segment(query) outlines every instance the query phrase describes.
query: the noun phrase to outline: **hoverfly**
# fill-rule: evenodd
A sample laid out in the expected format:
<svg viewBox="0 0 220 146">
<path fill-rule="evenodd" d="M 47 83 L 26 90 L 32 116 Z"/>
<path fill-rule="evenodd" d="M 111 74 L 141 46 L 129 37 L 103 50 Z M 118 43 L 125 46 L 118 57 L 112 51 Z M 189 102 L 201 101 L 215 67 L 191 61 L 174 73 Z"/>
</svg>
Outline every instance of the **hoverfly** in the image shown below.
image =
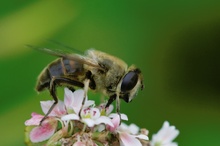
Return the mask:
<svg viewBox="0 0 220 146">
<path fill-rule="evenodd" d="M 40 74 L 37 81 L 36 89 L 39 93 L 45 89 L 48 89 L 54 101 L 48 112 L 41 121 L 42 122 L 50 113 L 58 102 L 58 98 L 56 94 L 56 86 L 65 86 L 74 89 L 74 87 L 84 88 L 85 93 L 84 102 L 88 89 L 100 92 L 105 96 L 109 97 L 106 108 L 116 99 L 116 110 L 118 114 L 120 111 L 120 99 L 122 99 L 126 102 L 131 102 L 136 95 L 139 88 L 143 89 L 143 78 L 140 70 L 133 65 L 128 67 L 126 63 L 120 59 L 116 57 L 103 52 L 92 49 L 86 50 L 85 55 L 81 55 L 72 53 L 67 53 L 61 50 L 55 50 L 44 48 L 37 48 L 37 49 L 55 56 L 60 57 L 46 66 Z M 29 46 L 33 48 L 35 47 Z"/>
</svg>

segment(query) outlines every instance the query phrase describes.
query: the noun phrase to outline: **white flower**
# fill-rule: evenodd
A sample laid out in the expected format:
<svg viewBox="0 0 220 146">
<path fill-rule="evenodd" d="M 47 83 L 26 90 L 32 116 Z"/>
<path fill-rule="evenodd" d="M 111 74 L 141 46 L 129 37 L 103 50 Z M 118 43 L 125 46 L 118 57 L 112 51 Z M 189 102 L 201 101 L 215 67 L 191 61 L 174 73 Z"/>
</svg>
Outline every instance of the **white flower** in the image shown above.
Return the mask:
<svg viewBox="0 0 220 146">
<path fill-rule="evenodd" d="M 75 91 L 76 92 L 73 92 L 67 88 L 65 88 L 64 91 L 65 91 L 64 94 L 64 103 L 66 107 L 66 109 L 68 114 L 67 114 L 63 116 L 62 116 L 61 120 L 64 121 L 74 120 L 78 120 L 80 119 L 79 114 L 79 112 L 81 108 L 84 96 L 84 90 L 80 89 Z M 88 106 L 94 105 L 94 101 L 88 100 L 87 95 L 86 97 L 85 102 L 83 106 L 85 108 L 90 107 Z"/>
<path fill-rule="evenodd" d="M 74 113 L 78 115 L 79 115 L 79 112 L 81 108 L 84 97 L 84 90 L 80 89 L 75 91 L 76 92 L 73 92 L 67 88 L 63 89 L 65 90 L 64 95 L 64 103 L 67 109 L 68 114 Z M 83 106 L 85 108 L 90 106 L 94 104 L 94 101 L 88 100 L 88 97 L 86 96 L 85 102 Z"/>
<path fill-rule="evenodd" d="M 64 102 L 60 100 L 59 99 L 58 103 L 53 109 L 50 113 L 49 116 L 60 117 L 61 117 L 68 114 L 74 114 L 79 115 L 79 112 L 81 108 L 84 96 L 84 90 L 80 89 L 73 92 L 67 88 L 65 88 L 64 91 Z M 50 100 L 46 101 L 41 101 L 41 106 L 44 113 L 46 114 L 52 105 L 53 105 L 54 101 Z M 85 104 L 82 106 L 85 107 L 83 108 L 88 107 L 94 104 L 94 101 L 88 101 L 86 96 Z"/>
<path fill-rule="evenodd" d="M 155 146 L 178 146 L 176 142 L 172 142 L 176 137 L 179 133 L 179 132 L 174 126 L 170 126 L 168 122 L 164 122 L 163 127 L 159 130 L 157 134 L 153 135 L 152 141 L 148 141 L 148 130 L 144 129 L 139 130 L 139 127 L 134 124 L 127 125 L 121 122 L 121 120 L 128 120 L 127 115 L 123 114 L 116 113 L 112 113 L 113 109 L 112 104 L 106 109 L 106 103 L 102 103 L 98 106 L 95 106 L 94 101 L 87 100 L 87 96 L 85 97 L 85 92 L 81 89 L 74 92 L 71 91 L 67 88 L 65 88 L 64 95 L 64 101 L 59 100 L 57 105 L 53 109 L 44 121 L 40 123 L 44 116 L 36 113 L 32 113 L 31 118 L 25 122 L 28 131 L 26 133 L 27 143 L 34 143 L 43 142 L 47 145 L 64 145 L 83 146 L 89 145 L 98 146 L 100 142 L 104 145 L 115 144 L 113 145 L 128 146 L 140 146 L 144 145 Z M 48 101 L 41 101 L 41 107 L 44 114 L 46 114 L 51 107 L 55 101 L 50 100 Z M 83 103 L 82 105 L 84 97 L 85 99 L 84 105 Z"/>
<path fill-rule="evenodd" d="M 105 116 L 101 116 L 101 114 L 98 108 L 87 108 L 83 109 L 81 113 L 82 121 L 84 123 L 88 125 L 88 127 L 93 127 L 94 125 L 98 125 L 102 123 L 105 124 L 112 126 L 113 126 L 113 125 L 110 118 Z"/>
<path fill-rule="evenodd" d="M 82 104 L 84 96 L 84 90 L 79 89 L 74 92 L 71 91 L 67 88 L 65 88 L 64 101 L 67 111 L 68 114 L 63 116 L 62 116 L 61 120 L 64 121 L 76 120 L 80 120 L 84 123 L 87 124 L 88 127 L 93 127 L 94 125 L 98 125 L 102 123 L 107 124 L 113 126 L 113 125 L 110 118 L 102 115 L 100 111 L 102 109 L 95 108 L 91 105 L 94 105 L 94 101 L 88 100 L 87 95 L 83 107 L 80 106 L 82 106 Z M 81 119 L 78 117 L 81 108 L 83 109 L 82 110 L 80 114 L 81 115 Z"/>
<path fill-rule="evenodd" d="M 170 127 L 169 122 L 165 121 L 162 127 L 158 132 L 158 133 L 153 135 L 151 143 L 151 146 L 178 146 L 178 144 L 174 142 L 172 142 L 177 136 L 179 134 L 179 130 L 176 129 L 175 126 L 171 126 Z"/>
</svg>

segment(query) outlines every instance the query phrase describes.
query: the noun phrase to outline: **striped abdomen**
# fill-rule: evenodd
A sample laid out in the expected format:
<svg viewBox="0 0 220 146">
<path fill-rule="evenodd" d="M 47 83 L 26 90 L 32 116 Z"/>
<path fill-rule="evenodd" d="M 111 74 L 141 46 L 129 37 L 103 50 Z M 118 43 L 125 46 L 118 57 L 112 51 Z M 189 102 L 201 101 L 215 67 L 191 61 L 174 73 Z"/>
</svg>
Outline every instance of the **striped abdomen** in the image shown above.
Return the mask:
<svg viewBox="0 0 220 146">
<path fill-rule="evenodd" d="M 73 81 L 70 83 L 65 83 L 65 79 L 63 82 L 58 82 L 55 84 L 60 85 L 66 84 L 68 86 L 75 86 L 82 87 L 84 86 L 83 81 L 85 79 L 87 71 L 83 68 L 83 64 L 64 58 L 59 58 L 48 65 L 41 73 L 38 78 L 36 89 L 37 91 L 41 91 L 50 86 L 50 81 L 51 83 L 52 78 L 58 78 L 67 79 Z"/>
</svg>

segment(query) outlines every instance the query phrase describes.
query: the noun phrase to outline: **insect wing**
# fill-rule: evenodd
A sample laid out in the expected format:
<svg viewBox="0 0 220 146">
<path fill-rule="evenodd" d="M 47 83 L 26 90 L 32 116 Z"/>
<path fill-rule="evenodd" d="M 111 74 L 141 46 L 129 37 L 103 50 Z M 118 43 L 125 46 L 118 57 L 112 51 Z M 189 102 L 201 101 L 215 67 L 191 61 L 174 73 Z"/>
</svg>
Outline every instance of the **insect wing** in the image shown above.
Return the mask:
<svg viewBox="0 0 220 146">
<path fill-rule="evenodd" d="M 55 40 L 48 40 L 46 41 L 53 45 L 55 45 L 55 47 L 50 47 L 53 48 L 62 47 L 61 51 L 62 50 L 63 51 L 66 50 L 64 51 L 69 52 L 69 54 L 72 54 L 73 52 L 79 54 L 83 54 L 83 52 L 79 50 L 67 45 L 62 43 Z"/>
<path fill-rule="evenodd" d="M 95 61 L 95 60 L 82 55 L 77 54 L 73 54 L 72 52 L 65 50 L 57 49 L 53 49 L 45 48 L 37 47 L 30 45 L 26 45 L 29 47 L 42 52 L 55 56 L 66 58 L 70 60 L 73 60 L 78 62 L 84 64 L 94 67 L 98 68 L 102 70 L 104 69 Z"/>
</svg>

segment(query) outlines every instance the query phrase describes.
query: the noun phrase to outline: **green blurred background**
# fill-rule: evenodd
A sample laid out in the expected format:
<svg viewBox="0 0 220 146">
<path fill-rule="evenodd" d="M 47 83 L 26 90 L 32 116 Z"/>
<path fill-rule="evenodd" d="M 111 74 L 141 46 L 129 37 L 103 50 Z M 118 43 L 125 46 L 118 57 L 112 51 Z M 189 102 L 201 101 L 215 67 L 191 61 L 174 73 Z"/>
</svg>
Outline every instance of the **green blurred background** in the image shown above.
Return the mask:
<svg viewBox="0 0 220 146">
<path fill-rule="evenodd" d="M 83 51 L 92 47 L 119 57 L 126 61 L 129 65 L 136 64 L 143 72 L 145 83 L 145 90 L 139 93 L 132 103 L 128 104 L 123 102 L 120 110 L 128 115 L 130 123 L 135 123 L 141 127 L 146 127 L 150 132 L 150 137 L 159 130 L 166 119 L 180 130 L 180 134 L 176 140 L 180 146 L 219 146 L 220 128 L 220 68 L 220 1 L 212 0 L 207 1 L 193 0 L 176 1 L 172 0 L 146 1 L 89 0 L 81 1 L 61 1 L 56 0 L 40 1 L 35 1 L 16 0 L 12 1 L 0 1 L 0 8 L 0 112 L 1 134 L 0 139 L 1 145 L 10 146 L 20 146 L 24 145 L 24 121 L 29 118 L 32 111 L 41 113 L 39 101 L 50 99 L 48 91 L 38 94 L 34 90 L 36 79 L 41 70 L 51 61 L 56 58 L 36 51 L 24 46 L 27 44 L 42 46 L 51 46 L 44 41 L 50 39 L 58 41 Z M 62 88 L 59 93 L 62 98 Z"/>
</svg>

